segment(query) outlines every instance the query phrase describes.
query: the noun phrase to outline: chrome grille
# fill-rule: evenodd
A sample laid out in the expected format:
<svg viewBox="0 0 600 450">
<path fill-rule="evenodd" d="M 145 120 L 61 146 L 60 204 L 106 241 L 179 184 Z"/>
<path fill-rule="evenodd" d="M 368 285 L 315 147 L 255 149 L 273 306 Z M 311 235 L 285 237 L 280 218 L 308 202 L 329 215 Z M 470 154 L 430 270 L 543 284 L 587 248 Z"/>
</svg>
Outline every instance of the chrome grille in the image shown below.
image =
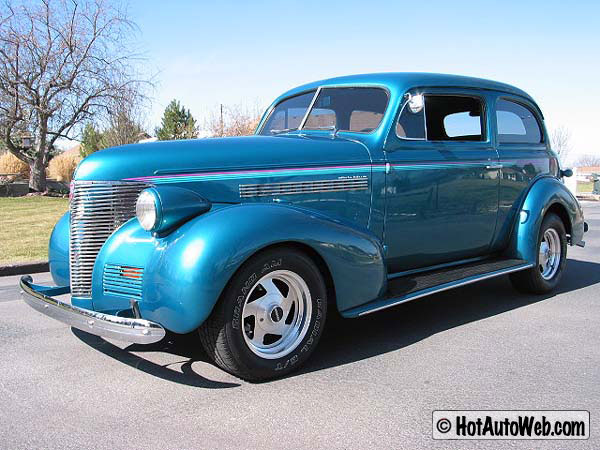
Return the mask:
<svg viewBox="0 0 600 450">
<path fill-rule="evenodd" d="M 140 192 L 149 185 L 139 182 L 75 181 L 72 186 L 70 210 L 70 270 L 71 292 L 74 297 L 91 297 L 92 273 L 96 258 L 103 244 L 114 231 L 124 223 L 135 216 L 135 203 Z"/>
</svg>

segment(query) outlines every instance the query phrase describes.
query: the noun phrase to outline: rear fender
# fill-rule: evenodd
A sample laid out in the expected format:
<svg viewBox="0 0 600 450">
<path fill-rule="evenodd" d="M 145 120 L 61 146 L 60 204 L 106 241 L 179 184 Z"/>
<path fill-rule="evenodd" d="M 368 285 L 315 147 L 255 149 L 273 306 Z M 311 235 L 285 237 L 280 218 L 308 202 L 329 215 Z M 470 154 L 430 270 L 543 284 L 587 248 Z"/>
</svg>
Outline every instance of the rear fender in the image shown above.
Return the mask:
<svg viewBox="0 0 600 450">
<path fill-rule="evenodd" d="M 565 218 L 569 221 L 566 225 L 567 232 L 570 233 L 570 245 L 581 245 L 584 232 L 584 221 L 583 212 L 577 200 L 566 186 L 557 179 L 549 176 L 541 178 L 532 185 L 525 198 L 519 212 L 516 216 L 515 223 L 509 246 L 506 252 L 508 257 L 526 260 L 535 264 L 537 260 L 537 251 L 538 235 L 541 224 L 545 216 L 550 209 L 561 207 L 565 213 Z"/>
</svg>

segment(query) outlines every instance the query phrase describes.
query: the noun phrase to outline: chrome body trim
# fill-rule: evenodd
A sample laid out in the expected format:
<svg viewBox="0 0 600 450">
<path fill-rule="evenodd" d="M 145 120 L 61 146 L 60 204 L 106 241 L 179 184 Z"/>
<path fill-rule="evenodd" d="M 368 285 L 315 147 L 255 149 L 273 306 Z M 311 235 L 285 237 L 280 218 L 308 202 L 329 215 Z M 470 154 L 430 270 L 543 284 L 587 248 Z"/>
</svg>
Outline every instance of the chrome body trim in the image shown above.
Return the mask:
<svg viewBox="0 0 600 450">
<path fill-rule="evenodd" d="M 47 316 L 73 327 L 91 334 L 103 337 L 132 343 L 147 344 L 158 342 L 165 336 L 165 329 L 157 323 L 142 319 L 130 318 L 106 314 L 73 306 L 55 299 L 49 295 L 61 295 L 70 292 L 68 287 L 51 288 L 34 285 L 31 275 L 21 277 L 20 284 L 23 300 L 31 307 Z"/>
<path fill-rule="evenodd" d="M 323 88 L 319 86 L 316 91 L 309 105 L 301 122 L 298 128 L 298 130 L 302 130 L 314 105 L 318 96 Z"/>
<path fill-rule="evenodd" d="M 501 164 L 489 164 L 491 165 L 486 165 L 485 168 L 487 170 L 499 170 L 503 169 L 503 165 Z"/>
<path fill-rule="evenodd" d="M 135 204 L 140 192 L 150 185 L 140 182 L 104 181 L 74 181 L 72 187 L 70 209 L 70 243 L 69 247 L 70 261 L 70 283 L 72 295 L 76 297 L 91 297 L 92 283 L 92 273 L 96 258 L 104 243 L 113 232 L 123 224 L 135 216 Z"/>
<path fill-rule="evenodd" d="M 247 184 L 239 186 L 239 193 L 241 198 L 280 195 L 286 195 L 314 193 L 361 190 L 365 190 L 369 188 L 368 178 L 364 175 L 345 179 L 322 180 L 295 182 L 269 183 L 261 184 Z"/>
<path fill-rule="evenodd" d="M 102 280 L 103 290 L 105 294 L 124 296 L 131 299 L 142 299 L 142 287 L 144 272 L 144 268 L 127 265 L 110 264 L 106 263 L 104 267 Z"/>
<path fill-rule="evenodd" d="M 529 269 L 535 265 L 532 263 L 526 263 L 515 266 L 480 275 L 468 277 L 461 280 L 455 281 L 412 293 L 404 297 L 399 297 L 398 300 L 390 299 L 391 303 L 386 304 L 375 308 L 364 311 L 359 313 L 358 316 L 362 316 L 379 311 L 430 295 L 473 283 L 503 275 L 519 271 Z"/>
</svg>

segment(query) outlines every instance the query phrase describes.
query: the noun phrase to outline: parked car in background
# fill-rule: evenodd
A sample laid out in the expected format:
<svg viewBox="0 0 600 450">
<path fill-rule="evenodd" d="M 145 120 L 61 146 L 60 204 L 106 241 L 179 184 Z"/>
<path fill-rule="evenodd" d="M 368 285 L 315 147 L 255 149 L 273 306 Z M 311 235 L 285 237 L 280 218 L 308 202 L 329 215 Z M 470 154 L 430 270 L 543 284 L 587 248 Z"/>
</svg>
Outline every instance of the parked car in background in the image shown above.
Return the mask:
<svg viewBox="0 0 600 450">
<path fill-rule="evenodd" d="M 509 85 L 480 79 L 436 74 L 396 73 L 348 76 L 311 83 L 284 93 L 268 108 L 253 137 L 160 142 L 109 149 L 92 154 L 79 165 L 72 184 L 70 210 L 57 224 L 50 240 L 50 268 L 56 287 L 34 285 L 30 276 L 20 280 L 26 302 L 39 311 L 91 334 L 143 344 L 162 340 L 166 330 L 177 333 L 199 332 L 199 342 L 218 366 L 242 378 L 255 381 L 277 377 L 301 366 L 315 349 L 329 314 L 355 318 L 441 291 L 508 273 L 515 288 L 530 293 L 548 293 L 556 287 L 564 270 L 568 245 L 582 245 L 586 226 L 581 207 L 560 179 L 569 172 L 562 169 L 549 144 L 541 110 L 527 93 Z M 70 306 L 54 297 L 71 292 Z"/>
</svg>

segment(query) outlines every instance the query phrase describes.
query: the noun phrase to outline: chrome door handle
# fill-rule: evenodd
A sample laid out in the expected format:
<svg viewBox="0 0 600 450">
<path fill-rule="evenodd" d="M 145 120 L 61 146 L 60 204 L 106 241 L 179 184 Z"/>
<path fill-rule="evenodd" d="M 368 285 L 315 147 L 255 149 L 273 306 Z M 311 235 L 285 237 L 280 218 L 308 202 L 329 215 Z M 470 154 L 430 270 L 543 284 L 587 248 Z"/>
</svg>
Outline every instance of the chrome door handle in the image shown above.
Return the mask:
<svg viewBox="0 0 600 450">
<path fill-rule="evenodd" d="M 487 170 L 499 170 L 503 168 L 503 165 L 501 164 L 493 164 L 489 165 L 486 165 L 485 168 Z"/>
</svg>

